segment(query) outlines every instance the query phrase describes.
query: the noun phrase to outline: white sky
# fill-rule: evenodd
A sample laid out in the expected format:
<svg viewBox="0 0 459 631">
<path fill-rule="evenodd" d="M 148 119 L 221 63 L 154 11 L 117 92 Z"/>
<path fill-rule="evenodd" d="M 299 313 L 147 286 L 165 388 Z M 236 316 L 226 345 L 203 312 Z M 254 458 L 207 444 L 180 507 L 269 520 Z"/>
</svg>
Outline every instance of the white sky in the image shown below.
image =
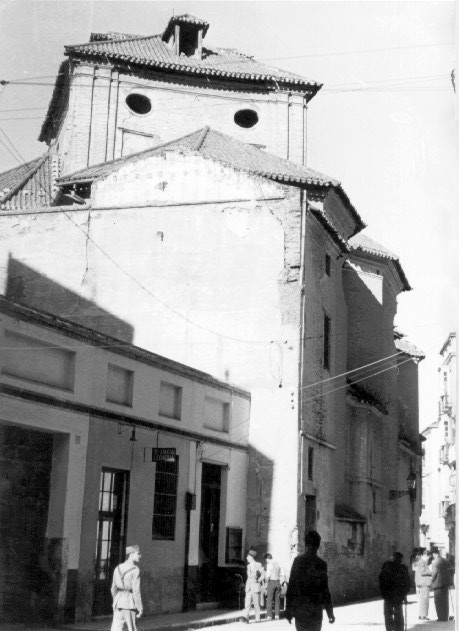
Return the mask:
<svg viewBox="0 0 459 631">
<path fill-rule="evenodd" d="M 118 31 L 146 35 L 162 32 L 171 14 L 190 13 L 211 22 L 205 43 L 234 48 L 280 67 L 323 82 L 324 87 L 310 103 L 308 129 L 308 165 L 339 179 L 368 226 L 366 233 L 397 254 L 414 290 L 400 296 L 397 324 L 428 355 L 420 366 L 420 427 L 432 422 L 436 417 L 438 353 L 449 332 L 456 328 L 458 308 L 459 232 L 456 216 L 456 184 L 458 168 L 454 142 L 454 94 L 449 74 L 454 66 L 454 2 L 329 1 L 269 2 L 161 2 L 60 0 L 54 1 L 0 0 L 0 81 L 41 77 L 35 81 L 44 85 L 0 87 L 0 171 L 19 164 L 7 149 L 7 135 L 25 161 L 43 153 L 46 147 L 36 141 L 51 95 L 54 76 L 63 57 L 64 45 L 88 41 L 90 32 Z"/>
</svg>

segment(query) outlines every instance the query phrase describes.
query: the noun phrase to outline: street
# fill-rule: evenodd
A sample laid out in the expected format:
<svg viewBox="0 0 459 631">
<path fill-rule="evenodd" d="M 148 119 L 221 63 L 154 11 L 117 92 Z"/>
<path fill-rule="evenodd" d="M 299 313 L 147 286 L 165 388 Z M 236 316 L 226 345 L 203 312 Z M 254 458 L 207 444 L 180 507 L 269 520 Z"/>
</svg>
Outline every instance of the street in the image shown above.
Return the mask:
<svg viewBox="0 0 459 631">
<path fill-rule="evenodd" d="M 188 631 L 210 627 L 224 631 L 247 631 L 247 625 L 237 620 L 239 613 L 235 611 L 209 610 L 144 617 L 138 620 L 137 631 Z M 335 607 L 336 622 L 331 626 L 324 615 L 323 631 L 330 629 L 334 631 L 385 631 L 383 612 L 383 601 L 379 599 Z M 435 610 L 432 595 L 430 600 L 429 615 L 430 620 L 422 622 L 418 618 L 418 603 L 416 594 L 409 594 L 407 612 L 407 631 L 453 631 L 456 621 L 436 622 Z M 111 623 L 109 616 L 91 622 L 72 625 L 60 626 L 65 631 L 109 631 Z M 263 618 L 261 623 L 263 631 L 295 631 L 294 622 L 291 627 L 284 618 L 277 621 L 266 622 Z M 36 625 L 0 624 L 0 631 L 52 631 L 48 628 Z M 450 607 L 450 617 L 454 615 L 452 606 L 455 602 L 455 592 L 451 590 Z M 252 616 L 250 624 L 255 624 Z"/>
</svg>

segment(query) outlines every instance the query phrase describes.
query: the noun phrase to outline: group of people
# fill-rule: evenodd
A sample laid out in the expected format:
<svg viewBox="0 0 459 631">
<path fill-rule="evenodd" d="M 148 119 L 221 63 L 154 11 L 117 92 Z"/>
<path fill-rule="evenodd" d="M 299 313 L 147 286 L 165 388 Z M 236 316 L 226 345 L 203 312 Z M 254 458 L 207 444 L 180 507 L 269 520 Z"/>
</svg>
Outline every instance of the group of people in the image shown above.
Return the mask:
<svg viewBox="0 0 459 631">
<path fill-rule="evenodd" d="M 297 631 L 321 631 L 324 609 L 331 624 L 335 621 L 331 596 L 328 585 L 327 564 L 317 554 L 322 539 L 317 531 L 309 531 L 305 538 L 305 552 L 294 559 L 286 591 L 285 617 L 290 624 L 294 617 Z M 449 587 L 451 583 L 450 569 L 446 560 L 442 558 L 438 548 L 433 547 L 431 551 L 421 548 L 413 560 L 416 587 L 419 594 L 419 620 L 428 620 L 430 592 L 432 589 L 438 621 L 449 620 Z M 265 566 L 256 560 L 257 552 L 251 548 L 247 555 L 247 573 L 245 605 L 241 621 L 248 623 L 251 606 L 255 611 L 255 622 L 260 622 L 260 596 L 265 590 L 267 603 L 267 620 L 279 619 L 281 590 L 286 578 L 278 562 L 268 553 L 264 554 Z M 138 545 L 126 548 L 127 560 L 115 568 L 112 585 L 113 607 L 113 621 L 111 631 L 122 631 L 125 624 L 129 631 L 136 631 L 136 619 L 142 615 L 143 610 L 140 589 L 140 573 L 138 565 L 141 557 Z M 384 612 L 386 631 L 403 631 L 404 624 L 403 607 L 411 588 L 411 581 L 407 566 L 403 564 L 403 554 L 395 551 L 389 560 L 383 564 L 379 577 L 379 584 L 384 603 Z"/>
<path fill-rule="evenodd" d="M 255 612 L 255 618 L 256 622 L 260 621 L 261 611 L 260 613 L 262 595 L 266 597 L 266 602 L 267 620 L 279 619 L 280 611 L 280 598 L 283 584 L 285 583 L 285 575 L 278 562 L 274 560 L 271 553 L 265 553 L 264 558 L 266 565 L 264 568 L 261 562 L 256 561 L 257 551 L 251 548 L 247 554 L 247 580 L 245 586 L 245 605 L 243 613 L 240 619 L 244 623 L 249 623 L 249 613 L 252 606 Z"/>
<path fill-rule="evenodd" d="M 413 561 L 413 567 L 415 574 L 415 582 L 419 597 L 419 619 L 424 620 L 428 620 L 430 592 L 433 591 L 434 601 L 438 621 L 447 621 L 449 618 L 449 589 L 452 579 L 449 564 L 441 555 L 438 547 L 433 547 L 430 551 L 425 548 L 418 549 L 417 554 Z"/>
<path fill-rule="evenodd" d="M 423 548 L 418 550 L 412 564 L 416 588 L 419 596 L 419 619 L 424 621 L 428 620 L 430 592 L 433 591 L 435 607 L 438 621 L 447 621 L 449 617 L 449 589 L 451 580 L 448 563 L 441 555 L 438 547 L 434 547 L 430 550 Z M 386 631 L 403 631 L 404 624 L 403 607 L 411 588 L 411 581 L 407 566 L 402 563 L 403 553 L 395 552 L 389 561 L 385 562 L 379 576 L 380 591 L 384 600 L 384 612 Z"/>
<path fill-rule="evenodd" d="M 310 531 L 305 538 L 305 553 L 296 557 L 292 566 L 286 592 L 286 602 L 285 617 L 290 624 L 294 617 L 297 631 L 320 631 L 322 624 L 323 610 L 326 610 L 330 624 L 335 621 L 331 597 L 328 586 L 327 564 L 316 555 L 320 545 L 321 537 L 316 531 Z M 248 566 L 247 573 L 245 607 L 241 621 L 248 623 L 250 610 L 252 604 L 255 612 L 255 622 L 260 622 L 260 595 L 265 584 L 267 591 L 267 620 L 273 620 L 273 603 L 274 605 L 274 619 L 279 619 L 279 604 L 281 584 L 284 580 L 281 569 L 270 553 L 264 555 L 266 562 L 266 571 L 261 563 L 256 561 L 257 552 L 251 548 L 247 555 Z"/>
</svg>

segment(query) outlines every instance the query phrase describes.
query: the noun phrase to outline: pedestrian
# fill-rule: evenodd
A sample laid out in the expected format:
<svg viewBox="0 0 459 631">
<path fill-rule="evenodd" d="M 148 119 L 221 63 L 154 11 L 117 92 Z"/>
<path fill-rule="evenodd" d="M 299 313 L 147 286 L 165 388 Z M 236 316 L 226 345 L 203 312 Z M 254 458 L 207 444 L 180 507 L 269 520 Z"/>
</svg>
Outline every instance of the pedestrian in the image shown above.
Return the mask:
<svg viewBox="0 0 459 631">
<path fill-rule="evenodd" d="M 428 620 L 429 603 L 430 593 L 430 588 L 432 580 L 432 575 L 429 567 L 430 561 L 430 555 L 428 549 L 423 549 L 421 557 L 416 564 L 415 581 L 419 596 L 419 620 Z"/>
<path fill-rule="evenodd" d="M 264 557 L 266 564 L 265 578 L 267 587 L 267 622 L 273 619 L 278 620 L 280 612 L 280 601 L 282 578 L 283 580 L 282 572 L 279 563 L 273 559 L 271 553 L 266 553 Z"/>
<path fill-rule="evenodd" d="M 143 609 L 140 590 L 140 571 L 138 565 L 141 558 L 140 550 L 138 545 L 133 545 L 126 548 L 126 561 L 115 568 L 113 575 L 111 591 L 113 599 L 113 619 L 111 631 L 123 631 L 124 624 L 126 624 L 128 631 L 136 631 L 136 618 L 140 618 L 143 612 Z"/>
<path fill-rule="evenodd" d="M 262 584 L 264 580 L 264 572 L 262 564 L 256 561 L 257 552 L 253 549 L 250 549 L 247 554 L 247 579 L 245 589 L 245 606 L 242 617 L 240 617 L 240 621 L 247 623 L 249 623 L 249 616 L 252 604 L 255 612 L 255 622 L 260 622 L 260 596 Z"/>
<path fill-rule="evenodd" d="M 433 547 L 432 550 L 433 560 L 431 565 L 432 579 L 431 585 L 434 595 L 434 600 L 438 621 L 447 621 L 449 618 L 449 589 L 450 579 L 449 575 L 448 564 L 446 560 L 442 558 L 438 547 Z"/>
<path fill-rule="evenodd" d="M 320 545 L 321 537 L 317 531 L 309 531 L 305 537 L 305 553 L 296 557 L 293 563 L 287 588 L 285 616 L 289 622 L 294 618 L 297 631 L 320 631 L 322 626 L 323 610 L 325 609 L 331 624 L 335 622 L 331 597 L 328 586 L 327 563 L 316 555 Z"/>
<path fill-rule="evenodd" d="M 386 631 L 403 631 L 404 624 L 403 609 L 403 605 L 410 590 L 411 584 L 407 566 L 402 563 L 403 554 L 399 552 L 394 552 L 392 556 L 393 560 L 387 561 L 383 564 L 379 577 L 380 590 L 384 601 L 384 614 Z"/>
</svg>

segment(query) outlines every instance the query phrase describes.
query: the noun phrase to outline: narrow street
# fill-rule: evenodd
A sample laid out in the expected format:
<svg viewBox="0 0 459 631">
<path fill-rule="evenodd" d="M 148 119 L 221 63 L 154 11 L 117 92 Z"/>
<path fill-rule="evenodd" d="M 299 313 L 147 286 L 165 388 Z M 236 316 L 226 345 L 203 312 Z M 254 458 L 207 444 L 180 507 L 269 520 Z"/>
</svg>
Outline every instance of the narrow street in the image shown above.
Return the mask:
<svg viewBox="0 0 459 631">
<path fill-rule="evenodd" d="M 141 618 L 137 626 L 138 631 L 188 631 L 210 627 L 217 631 L 238 631 L 247 630 L 247 624 L 238 621 L 239 611 L 209 610 Z M 324 615 L 323 631 L 330 629 L 334 631 L 385 631 L 383 612 L 383 601 L 379 599 L 335 607 L 336 622 L 330 626 Z M 411 594 L 408 599 L 407 614 L 407 631 L 453 631 L 455 627 L 455 621 L 441 622 L 436 621 L 435 610 L 432 596 L 430 601 L 429 614 L 430 620 L 422 622 L 418 618 L 418 603 L 416 595 Z M 111 624 L 109 617 L 92 622 L 58 627 L 63 631 L 109 631 Z M 294 622 L 291 627 L 285 619 L 277 621 L 265 622 L 263 613 L 262 624 L 262 631 L 295 631 Z M 41 627 L 36 625 L 0 624 L 0 631 L 52 631 L 51 628 Z M 454 615 L 452 606 L 455 602 L 455 592 L 451 590 L 452 603 L 450 597 L 450 617 Z M 250 624 L 255 624 L 252 617 Z"/>
</svg>

